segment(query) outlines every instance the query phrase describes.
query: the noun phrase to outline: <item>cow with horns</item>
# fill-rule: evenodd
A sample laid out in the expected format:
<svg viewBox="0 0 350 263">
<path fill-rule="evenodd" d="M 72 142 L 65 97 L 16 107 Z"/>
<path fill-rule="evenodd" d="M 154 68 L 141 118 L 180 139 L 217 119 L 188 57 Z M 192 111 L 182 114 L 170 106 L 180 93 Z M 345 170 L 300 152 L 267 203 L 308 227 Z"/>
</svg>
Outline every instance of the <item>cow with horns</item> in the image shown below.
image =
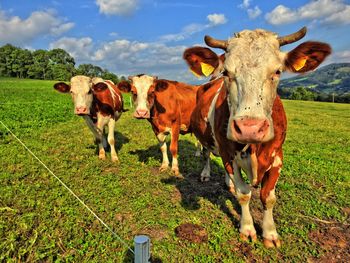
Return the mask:
<svg viewBox="0 0 350 263">
<path fill-rule="evenodd" d="M 141 74 L 134 76 L 129 76 L 130 82 L 123 81 L 118 84 L 119 89 L 125 92 L 131 92 L 135 106 L 134 117 L 138 119 L 147 119 L 151 124 L 154 132 L 158 140 L 162 154 L 162 163 L 159 171 L 168 170 L 169 162 L 167 152 L 166 137 L 171 134 L 170 150 L 172 157 L 172 170 L 177 177 L 182 177 L 178 165 L 178 144 L 179 134 L 185 134 L 191 132 L 190 127 L 190 118 L 193 110 L 196 104 L 196 94 L 198 87 L 183 83 L 164 79 L 158 79 L 158 77 Z"/>
<path fill-rule="evenodd" d="M 227 185 L 233 184 L 232 192 L 234 192 L 241 207 L 240 234 L 242 239 L 256 240 L 256 233 L 249 207 L 251 196 L 250 184 L 256 186 L 261 185 L 260 198 L 264 209 L 262 226 L 264 243 L 265 247 L 279 247 L 281 243 L 277 233 L 272 211 L 276 201 L 275 186 L 281 171 L 283 157 L 282 146 L 286 135 L 287 121 L 282 103 L 277 94 L 277 88 L 282 71 L 304 73 L 316 69 L 331 52 L 330 46 L 325 43 L 309 41 L 301 44 L 287 53 L 281 52 L 280 47 L 300 40 L 306 33 L 305 27 L 297 32 L 287 36 L 279 37 L 274 33 L 259 29 L 251 31 L 247 30 L 242 31 L 226 41 L 206 36 L 205 41 L 208 46 L 221 49 L 225 51 L 224 55 L 219 56 L 208 48 L 200 47 L 189 48 L 184 53 L 184 57 L 193 72 L 199 75 L 207 75 L 214 74 L 212 80 L 199 88 L 197 95 L 197 103 L 191 118 L 191 129 L 205 148 L 204 153 L 208 159 L 201 175 L 202 180 L 208 180 L 210 175 L 209 156 L 210 152 L 221 156 L 226 172 L 226 181 Z M 247 175 L 250 185 L 244 180 L 241 174 L 242 169 Z"/>
<path fill-rule="evenodd" d="M 99 159 L 105 159 L 105 150 L 103 145 L 104 137 L 104 130 L 105 126 L 108 126 L 108 141 L 111 151 L 111 160 L 114 162 L 119 161 L 115 147 L 114 131 L 116 122 L 124 111 L 123 104 L 122 94 L 115 84 L 111 81 L 96 77 L 92 78 L 85 76 L 79 75 L 71 78 L 70 85 L 63 82 L 59 82 L 54 85 L 54 89 L 62 93 L 71 93 L 74 105 L 74 113 L 80 116 L 83 116 L 88 126 L 94 135 L 99 149 Z"/>
</svg>

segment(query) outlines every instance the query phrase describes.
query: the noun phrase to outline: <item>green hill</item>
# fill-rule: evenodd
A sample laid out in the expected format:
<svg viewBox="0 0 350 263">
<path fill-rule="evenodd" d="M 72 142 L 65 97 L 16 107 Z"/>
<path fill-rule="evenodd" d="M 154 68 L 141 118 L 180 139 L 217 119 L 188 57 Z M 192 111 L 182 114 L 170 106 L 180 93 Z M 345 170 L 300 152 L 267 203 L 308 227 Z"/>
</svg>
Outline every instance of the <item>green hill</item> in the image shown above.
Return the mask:
<svg viewBox="0 0 350 263">
<path fill-rule="evenodd" d="M 306 74 L 293 77 L 287 79 L 281 80 L 279 87 L 279 93 L 282 97 L 287 98 L 297 89 L 303 88 L 310 92 L 314 93 L 315 97 L 319 96 L 324 97 L 330 96 L 343 97 L 348 97 L 350 94 L 350 63 L 334 63 L 325 66 L 313 72 Z"/>
</svg>

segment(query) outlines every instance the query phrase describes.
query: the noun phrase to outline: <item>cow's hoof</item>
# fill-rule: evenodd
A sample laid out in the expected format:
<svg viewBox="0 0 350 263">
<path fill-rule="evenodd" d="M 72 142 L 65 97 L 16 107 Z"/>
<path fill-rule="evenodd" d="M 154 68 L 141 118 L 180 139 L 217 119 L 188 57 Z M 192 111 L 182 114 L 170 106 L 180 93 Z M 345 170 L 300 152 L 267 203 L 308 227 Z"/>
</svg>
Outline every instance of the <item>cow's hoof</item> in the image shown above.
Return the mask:
<svg viewBox="0 0 350 263">
<path fill-rule="evenodd" d="M 263 242 L 266 249 L 267 248 L 280 248 L 281 246 L 281 241 L 279 239 L 271 240 L 264 238 Z"/>
<path fill-rule="evenodd" d="M 249 241 L 249 239 L 253 242 L 255 242 L 257 239 L 256 233 L 250 232 L 246 234 L 242 233 L 240 233 L 240 239 L 244 241 Z"/>
<path fill-rule="evenodd" d="M 104 155 L 99 155 L 99 157 L 97 157 L 101 160 L 105 160 L 106 158 L 106 156 Z"/>
<path fill-rule="evenodd" d="M 168 164 L 162 164 L 159 169 L 160 172 L 164 172 L 164 171 L 168 170 L 169 167 Z"/>
<path fill-rule="evenodd" d="M 201 176 L 200 179 L 201 182 L 206 182 L 210 181 L 210 177 L 208 176 Z"/>
<path fill-rule="evenodd" d="M 111 161 L 115 163 L 120 163 L 119 159 L 117 158 L 119 157 L 111 157 Z"/>
<path fill-rule="evenodd" d="M 180 179 L 184 179 L 183 175 L 179 172 L 178 168 L 176 169 L 172 169 L 173 172 L 176 178 Z"/>
</svg>

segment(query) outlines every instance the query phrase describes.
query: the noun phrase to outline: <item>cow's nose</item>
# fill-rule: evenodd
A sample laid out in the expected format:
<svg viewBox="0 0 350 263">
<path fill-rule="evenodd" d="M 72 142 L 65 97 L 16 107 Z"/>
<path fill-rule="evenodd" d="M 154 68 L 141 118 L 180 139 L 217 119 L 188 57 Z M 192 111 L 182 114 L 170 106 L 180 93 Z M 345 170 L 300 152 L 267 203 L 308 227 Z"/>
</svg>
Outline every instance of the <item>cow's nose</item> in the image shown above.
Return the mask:
<svg viewBox="0 0 350 263">
<path fill-rule="evenodd" d="M 134 117 L 137 118 L 149 118 L 150 114 L 149 116 L 149 111 L 144 109 L 137 109 L 134 113 Z"/>
<path fill-rule="evenodd" d="M 78 114 L 87 114 L 88 112 L 87 111 L 87 107 L 83 106 L 79 106 L 81 107 L 76 107 L 75 109 L 75 113 Z"/>
<path fill-rule="evenodd" d="M 240 117 L 242 118 L 235 119 L 233 122 L 233 127 L 232 132 L 234 133 L 234 137 L 240 142 L 247 143 L 253 143 L 262 142 L 265 136 L 268 134 L 269 130 L 269 121 L 266 119 L 256 119 L 245 117 Z"/>
</svg>

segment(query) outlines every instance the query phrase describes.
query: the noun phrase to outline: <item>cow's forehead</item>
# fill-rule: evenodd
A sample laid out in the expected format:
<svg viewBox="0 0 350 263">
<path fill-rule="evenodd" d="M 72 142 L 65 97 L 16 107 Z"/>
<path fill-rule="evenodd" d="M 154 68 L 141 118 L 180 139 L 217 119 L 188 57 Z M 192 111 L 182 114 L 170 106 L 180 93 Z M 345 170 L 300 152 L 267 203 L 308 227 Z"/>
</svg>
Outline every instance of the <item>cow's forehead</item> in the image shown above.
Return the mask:
<svg viewBox="0 0 350 263">
<path fill-rule="evenodd" d="M 90 90 L 92 82 L 91 83 L 91 78 L 84 76 L 74 76 L 76 77 L 72 77 L 70 82 L 71 84 L 71 90 L 74 92 L 78 93 L 83 92 L 87 93 Z"/>
<path fill-rule="evenodd" d="M 154 79 L 152 76 L 144 75 L 140 76 L 136 76 L 132 78 L 133 85 L 137 90 L 139 92 L 143 91 L 147 91 L 153 83 Z"/>
<path fill-rule="evenodd" d="M 279 49 L 279 42 L 275 33 L 259 29 L 253 31 L 245 30 L 238 33 L 233 37 L 228 40 L 228 47 L 225 56 L 225 67 L 227 70 L 237 72 L 241 68 L 249 68 L 250 70 L 259 69 L 272 66 L 273 67 L 278 66 L 282 61 L 283 56 Z"/>
<path fill-rule="evenodd" d="M 102 78 L 98 77 L 93 77 L 95 78 L 91 78 L 93 79 L 91 80 L 93 84 L 96 84 L 100 82 L 104 82 L 104 80 Z"/>
</svg>

